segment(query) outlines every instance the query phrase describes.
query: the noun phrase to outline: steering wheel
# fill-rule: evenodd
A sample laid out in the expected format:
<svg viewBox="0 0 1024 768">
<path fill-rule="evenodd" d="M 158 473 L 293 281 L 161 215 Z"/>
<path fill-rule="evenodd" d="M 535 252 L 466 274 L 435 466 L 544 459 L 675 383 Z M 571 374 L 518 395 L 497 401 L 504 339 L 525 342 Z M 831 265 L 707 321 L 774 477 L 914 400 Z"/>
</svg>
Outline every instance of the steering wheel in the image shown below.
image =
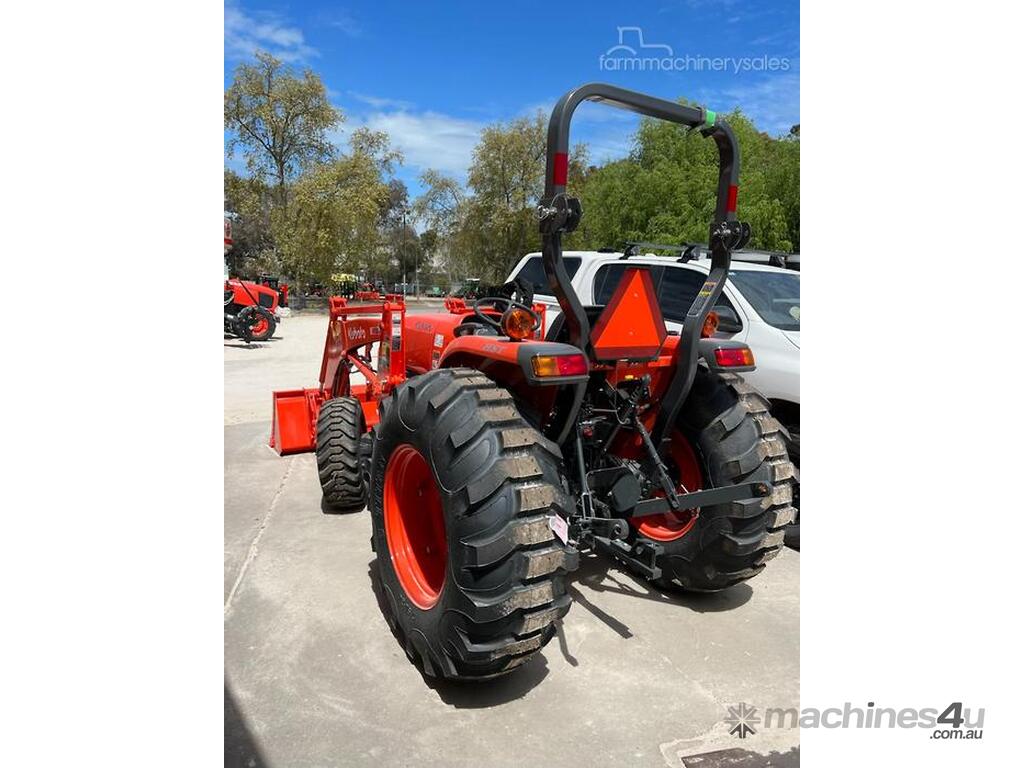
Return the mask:
<svg viewBox="0 0 1024 768">
<path fill-rule="evenodd" d="M 534 321 L 534 330 L 538 327 L 541 321 L 539 315 L 529 306 L 521 302 L 505 296 L 485 296 L 474 300 L 473 307 L 475 317 L 499 332 L 503 332 L 500 321 L 482 311 L 486 304 L 503 313 L 513 308 L 518 308 L 524 310 L 530 314 Z"/>
</svg>

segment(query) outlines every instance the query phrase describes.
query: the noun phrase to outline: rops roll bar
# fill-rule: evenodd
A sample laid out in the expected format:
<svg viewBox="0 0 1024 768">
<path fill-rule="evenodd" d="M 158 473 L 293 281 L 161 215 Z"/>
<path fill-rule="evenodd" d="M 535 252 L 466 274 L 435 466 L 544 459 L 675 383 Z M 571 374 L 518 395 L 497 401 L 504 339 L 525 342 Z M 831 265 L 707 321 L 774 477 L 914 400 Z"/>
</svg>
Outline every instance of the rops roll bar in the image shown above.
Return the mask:
<svg viewBox="0 0 1024 768">
<path fill-rule="evenodd" d="M 677 371 L 663 399 L 663 407 L 653 437 L 660 446 L 692 384 L 698 359 L 698 339 L 705 317 L 719 297 L 729 268 L 731 250 L 743 246 L 750 237 L 750 227 L 735 220 L 740 162 L 738 145 L 729 126 L 712 111 L 701 107 L 690 107 L 602 83 L 591 83 L 576 88 L 563 95 L 553 109 L 548 125 L 545 194 L 538 208 L 543 244 L 542 261 L 549 284 L 564 314 L 570 342 L 594 358 L 590 335 L 590 324 L 563 264 L 561 235 L 575 230 L 583 213 L 578 201 L 565 195 L 569 161 L 569 127 L 576 108 L 583 101 L 596 101 L 621 109 L 687 126 L 714 140 L 719 151 L 719 175 L 715 213 L 709 235 L 712 263 L 709 276 L 686 316 L 677 350 Z"/>
</svg>

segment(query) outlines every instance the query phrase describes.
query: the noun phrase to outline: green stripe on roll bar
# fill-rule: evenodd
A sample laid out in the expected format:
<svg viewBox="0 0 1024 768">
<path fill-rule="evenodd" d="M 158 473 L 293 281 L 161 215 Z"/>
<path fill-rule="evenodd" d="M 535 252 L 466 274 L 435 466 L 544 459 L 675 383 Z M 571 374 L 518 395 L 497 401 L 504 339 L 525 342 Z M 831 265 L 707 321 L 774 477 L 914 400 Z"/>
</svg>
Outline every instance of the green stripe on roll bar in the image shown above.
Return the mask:
<svg viewBox="0 0 1024 768">
<path fill-rule="evenodd" d="M 716 118 L 716 112 L 705 108 L 705 115 L 704 119 L 705 121 L 705 125 L 710 127 L 714 125 Z"/>
</svg>

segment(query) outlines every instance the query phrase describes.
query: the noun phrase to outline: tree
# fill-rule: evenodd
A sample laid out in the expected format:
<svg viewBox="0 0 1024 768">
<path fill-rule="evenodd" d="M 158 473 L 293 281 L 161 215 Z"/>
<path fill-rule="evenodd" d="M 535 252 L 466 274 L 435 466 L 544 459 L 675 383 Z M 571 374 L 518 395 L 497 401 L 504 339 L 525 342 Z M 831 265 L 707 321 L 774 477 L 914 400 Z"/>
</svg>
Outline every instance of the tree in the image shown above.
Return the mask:
<svg viewBox="0 0 1024 768">
<path fill-rule="evenodd" d="M 356 153 L 309 169 L 298 178 L 291 189 L 289 207 L 275 207 L 272 216 L 272 227 L 285 271 L 301 281 L 328 282 L 338 270 L 357 271 L 370 254 L 375 253 L 380 241 L 379 227 L 380 211 L 387 201 L 388 188 L 382 181 L 377 167 L 367 155 Z"/>
<path fill-rule="evenodd" d="M 335 151 L 327 136 L 343 119 L 342 114 L 329 103 L 325 86 L 319 77 L 308 69 L 300 75 L 269 54 L 257 51 L 255 63 L 243 63 L 236 69 L 233 82 L 225 94 L 224 111 L 225 129 L 232 133 L 226 144 L 228 157 L 239 147 L 243 150 L 249 170 L 254 176 L 273 176 L 279 205 L 286 204 L 286 183 L 295 173 L 316 163 L 330 161 Z"/>
<path fill-rule="evenodd" d="M 667 243 L 706 242 L 714 211 L 718 172 L 717 151 L 713 142 L 668 122 L 643 119 L 637 132 L 634 147 L 628 159 L 612 162 L 585 174 L 581 196 L 584 214 L 579 230 L 572 237 L 572 247 L 620 246 L 624 240 L 648 240 Z M 750 247 L 786 251 L 799 248 L 799 132 L 777 139 L 757 130 L 749 119 L 738 111 L 726 116 L 740 146 L 742 156 L 738 208 L 740 219 L 751 223 L 753 234 Z"/>
<path fill-rule="evenodd" d="M 372 160 L 380 174 L 387 176 L 393 175 L 397 166 L 401 166 L 404 161 L 404 155 L 398 150 L 393 148 L 390 143 L 390 138 L 385 131 L 375 131 L 365 127 L 354 130 L 349 139 L 349 144 L 353 154 L 361 154 Z"/>
<path fill-rule="evenodd" d="M 426 191 L 416 199 L 413 209 L 416 216 L 427 224 L 429 228 L 436 231 L 440 237 L 451 237 L 458 227 L 461 209 L 466 197 L 465 192 L 457 180 L 432 169 L 427 169 L 419 178 Z"/>
<path fill-rule="evenodd" d="M 269 262 L 273 259 L 273 238 L 270 221 L 271 205 L 271 194 L 266 184 L 260 178 L 245 178 L 229 170 L 225 170 L 224 183 L 224 211 L 232 217 L 232 234 L 234 243 L 228 254 L 231 273 L 246 271 L 245 261 L 254 260 L 257 268 L 273 268 Z"/>
<path fill-rule="evenodd" d="M 540 244 L 534 210 L 543 190 L 545 121 L 539 112 L 534 118 L 520 118 L 507 124 L 495 124 L 485 128 L 475 149 L 468 175 L 468 183 L 474 194 L 473 206 L 468 218 L 478 228 L 472 253 L 476 256 L 474 265 L 482 278 L 492 281 L 502 280 L 511 266 L 527 250 Z"/>
<path fill-rule="evenodd" d="M 450 284 L 455 274 L 465 276 L 470 268 L 456 245 L 459 230 L 466 213 L 466 193 L 457 180 L 430 168 L 419 177 L 425 189 L 424 193 L 414 201 L 413 210 L 414 216 L 428 227 L 423 236 L 430 235 L 426 248 L 429 255 L 447 274 L 446 282 Z"/>
</svg>

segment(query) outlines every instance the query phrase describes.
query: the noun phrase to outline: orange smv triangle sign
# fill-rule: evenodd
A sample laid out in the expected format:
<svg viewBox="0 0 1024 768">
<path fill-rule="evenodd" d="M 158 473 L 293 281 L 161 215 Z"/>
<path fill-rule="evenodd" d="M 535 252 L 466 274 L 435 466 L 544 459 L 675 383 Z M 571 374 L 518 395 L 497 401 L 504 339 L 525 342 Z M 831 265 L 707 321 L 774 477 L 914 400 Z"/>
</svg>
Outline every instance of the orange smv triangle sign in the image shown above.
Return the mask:
<svg viewBox="0 0 1024 768">
<path fill-rule="evenodd" d="M 623 275 L 615 292 L 601 314 L 593 330 L 593 347 L 597 359 L 608 361 L 624 359 L 642 360 L 656 358 L 667 336 L 667 330 L 658 304 L 657 297 L 650 271 L 646 268 L 630 267 Z"/>
</svg>

